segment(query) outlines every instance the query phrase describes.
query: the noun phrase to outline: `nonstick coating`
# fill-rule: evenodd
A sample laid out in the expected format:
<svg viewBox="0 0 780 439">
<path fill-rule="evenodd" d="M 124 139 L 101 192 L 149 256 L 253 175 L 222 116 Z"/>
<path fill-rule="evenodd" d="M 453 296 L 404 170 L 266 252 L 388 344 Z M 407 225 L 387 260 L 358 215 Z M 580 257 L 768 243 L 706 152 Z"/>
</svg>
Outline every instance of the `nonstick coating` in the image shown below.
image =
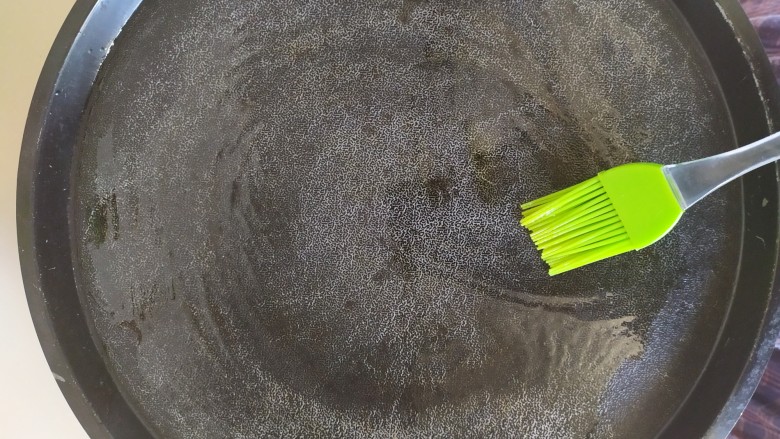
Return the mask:
<svg viewBox="0 0 780 439">
<path fill-rule="evenodd" d="M 332 1 L 144 0 L 113 44 L 90 93 L 75 142 L 70 209 L 74 279 L 92 338 L 117 388 L 152 435 L 169 438 L 269 437 L 429 437 L 648 438 L 658 436 L 684 403 L 710 359 L 735 294 L 743 245 L 743 198 L 739 183 L 730 185 L 689 210 L 672 233 L 652 247 L 551 278 L 518 220 L 518 203 L 583 180 L 604 169 L 634 160 L 671 163 L 715 154 L 738 146 L 737 135 L 717 74 L 677 7 L 661 2 L 548 0 L 504 1 Z"/>
</svg>

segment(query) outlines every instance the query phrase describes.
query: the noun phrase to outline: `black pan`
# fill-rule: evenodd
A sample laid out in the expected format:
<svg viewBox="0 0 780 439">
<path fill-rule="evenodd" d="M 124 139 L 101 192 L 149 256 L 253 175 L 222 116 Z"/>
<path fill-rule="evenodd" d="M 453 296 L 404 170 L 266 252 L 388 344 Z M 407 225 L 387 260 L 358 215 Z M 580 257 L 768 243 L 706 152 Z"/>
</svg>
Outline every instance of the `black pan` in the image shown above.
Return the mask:
<svg viewBox="0 0 780 439">
<path fill-rule="evenodd" d="M 115 438 L 386 437 L 688 438 L 725 436 L 751 395 L 778 332 L 777 297 L 772 295 L 778 248 L 778 173 L 772 164 L 691 208 L 671 235 L 652 247 L 550 279 L 517 219 L 518 203 L 569 185 L 606 168 L 630 161 L 678 162 L 721 152 L 769 134 L 780 121 L 776 86 L 757 39 L 736 2 L 586 0 L 342 2 L 204 0 L 80 1 L 64 25 L 43 71 L 30 112 L 19 172 L 18 219 L 21 260 L 29 302 L 40 340 L 61 389 L 90 436 Z"/>
</svg>

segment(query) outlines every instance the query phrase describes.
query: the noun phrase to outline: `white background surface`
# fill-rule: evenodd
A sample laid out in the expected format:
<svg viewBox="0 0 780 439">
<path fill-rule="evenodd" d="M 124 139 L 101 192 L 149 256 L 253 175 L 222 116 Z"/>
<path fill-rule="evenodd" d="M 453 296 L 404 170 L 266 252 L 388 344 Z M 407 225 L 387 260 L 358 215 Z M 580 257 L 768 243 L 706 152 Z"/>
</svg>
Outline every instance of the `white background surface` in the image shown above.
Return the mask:
<svg viewBox="0 0 780 439">
<path fill-rule="evenodd" d="M 28 438 L 87 439 L 86 435 L 65 401 L 47 365 L 34 331 L 22 285 L 16 243 L 15 210 L 15 191 L 18 159 L 23 129 L 31 97 L 45 58 L 61 25 L 75 0 L 0 0 L 0 439 Z"/>
</svg>

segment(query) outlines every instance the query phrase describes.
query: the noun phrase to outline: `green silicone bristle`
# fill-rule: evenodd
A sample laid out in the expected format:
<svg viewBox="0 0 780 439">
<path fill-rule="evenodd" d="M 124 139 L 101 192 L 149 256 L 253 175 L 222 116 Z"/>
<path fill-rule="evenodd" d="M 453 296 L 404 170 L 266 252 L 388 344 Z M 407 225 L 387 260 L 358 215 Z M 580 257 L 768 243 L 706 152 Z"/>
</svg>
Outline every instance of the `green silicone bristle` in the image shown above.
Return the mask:
<svg viewBox="0 0 780 439">
<path fill-rule="evenodd" d="M 634 163 L 613 168 L 581 183 L 521 205 L 522 213 L 521 225 L 530 230 L 530 235 L 543 259 L 550 266 L 549 275 L 556 275 L 625 252 L 642 248 L 658 240 L 672 228 L 683 212 L 678 203 L 663 173 L 661 165 L 649 163 Z"/>
</svg>

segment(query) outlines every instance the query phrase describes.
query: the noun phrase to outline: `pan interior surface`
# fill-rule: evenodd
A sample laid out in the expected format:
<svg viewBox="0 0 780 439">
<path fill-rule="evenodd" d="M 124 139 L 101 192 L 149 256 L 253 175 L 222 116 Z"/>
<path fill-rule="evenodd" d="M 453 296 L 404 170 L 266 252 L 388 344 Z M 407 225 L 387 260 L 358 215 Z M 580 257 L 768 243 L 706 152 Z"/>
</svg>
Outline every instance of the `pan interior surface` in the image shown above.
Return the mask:
<svg viewBox="0 0 780 439">
<path fill-rule="evenodd" d="M 655 437 L 682 402 L 707 361 L 733 293 L 740 251 L 741 198 L 738 186 L 730 185 L 688 211 L 674 232 L 654 246 L 551 278 L 517 219 L 519 203 L 581 181 L 606 168 L 637 160 L 672 164 L 735 148 L 730 118 L 711 67 L 676 10 L 662 2 L 546 0 L 511 1 L 329 1 L 145 0 L 117 40 L 93 88 L 79 138 L 74 203 L 78 287 L 98 347 L 127 399 L 157 436 L 174 438 L 267 437 Z"/>
</svg>

